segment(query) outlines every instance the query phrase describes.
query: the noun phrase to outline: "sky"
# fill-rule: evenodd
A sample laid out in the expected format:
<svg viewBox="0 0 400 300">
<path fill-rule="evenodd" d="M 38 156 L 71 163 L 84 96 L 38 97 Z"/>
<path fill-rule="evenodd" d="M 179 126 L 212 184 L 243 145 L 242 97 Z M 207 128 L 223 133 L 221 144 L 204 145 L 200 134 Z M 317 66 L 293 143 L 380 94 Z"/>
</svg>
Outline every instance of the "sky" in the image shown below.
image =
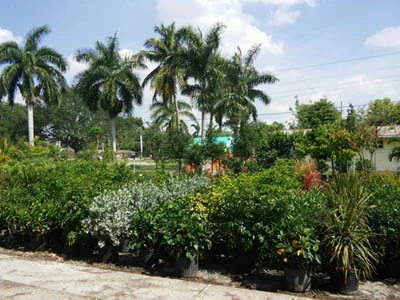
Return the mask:
<svg viewBox="0 0 400 300">
<path fill-rule="evenodd" d="M 47 24 L 53 31 L 42 40 L 42 44 L 54 48 L 67 59 L 69 66 L 66 76 L 69 83 L 73 84 L 75 75 L 84 70 L 86 66 L 75 61 L 74 55 L 78 49 L 93 48 L 96 41 L 105 41 L 107 37 L 117 34 L 122 52 L 135 53 L 143 49 L 145 40 L 157 36 L 154 32 L 154 26 L 165 25 L 175 22 L 177 26 L 192 25 L 205 32 L 217 21 L 226 25 L 222 40 L 222 53 L 230 58 L 239 46 L 244 53 L 254 44 L 261 44 L 261 52 L 254 63 L 258 70 L 274 74 L 279 80 L 276 84 L 259 86 L 271 97 L 270 105 L 256 104 L 260 121 L 271 123 L 275 121 L 285 123 L 292 122 L 293 114 L 289 108 L 294 108 L 296 96 L 300 103 L 316 102 L 324 96 L 334 103 L 338 108 L 342 107 L 344 117 L 350 103 L 357 107 L 364 107 L 375 99 L 387 97 L 400 102 L 400 0 L 185 0 L 71 0 L 65 1 L 43 0 L 1 0 L 0 5 L 0 43 L 9 40 L 14 40 L 23 45 L 26 33 L 33 28 Z M 149 108 L 153 92 L 145 88 L 143 106 L 135 107 L 134 115 L 150 122 Z M 142 70 L 137 73 L 143 78 L 155 65 L 150 63 L 147 70 Z"/>
</svg>

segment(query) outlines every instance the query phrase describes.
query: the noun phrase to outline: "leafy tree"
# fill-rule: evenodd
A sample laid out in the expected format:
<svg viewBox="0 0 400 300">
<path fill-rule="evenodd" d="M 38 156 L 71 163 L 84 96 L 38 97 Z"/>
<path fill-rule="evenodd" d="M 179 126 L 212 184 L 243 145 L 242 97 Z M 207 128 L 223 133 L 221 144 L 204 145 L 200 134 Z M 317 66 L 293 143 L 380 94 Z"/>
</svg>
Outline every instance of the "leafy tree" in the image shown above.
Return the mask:
<svg viewBox="0 0 400 300">
<path fill-rule="evenodd" d="M 308 129 L 316 128 L 321 125 L 333 124 L 339 120 L 339 116 L 340 114 L 332 102 L 328 101 L 326 98 L 320 99 L 320 101 L 308 104 L 300 104 L 297 98 L 295 105 L 295 114 L 297 121 L 297 128 Z"/>
<path fill-rule="evenodd" d="M 159 129 L 159 127 L 154 124 L 145 129 L 143 133 L 144 151 L 146 155 L 151 155 L 153 159 L 156 163 L 156 167 L 157 169 L 160 161 L 161 163 L 161 167 L 164 168 L 164 157 L 167 152 L 168 146 L 168 138 L 167 134 Z"/>
<path fill-rule="evenodd" d="M 118 129 L 117 135 L 117 139 L 119 142 L 119 148 L 127 150 L 132 149 L 137 149 L 140 138 L 140 132 L 144 129 L 143 119 L 138 117 L 134 117 L 128 114 L 124 114 L 117 117 L 116 122 Z"/>
<path fill-rule="evenodd" d="M 222 99 L 217 106 L 217 120 L 220 125 L 224 117 L 226 117 L 234 132 L 238 131 L 241 120 L 247 120 L 251 116 L 255 122 L 258 114 L 254 103 L 256 99 L 260 100 L 265 105 L 269 104 L 271 100 L 269 96 L 264 92 L 256 87 L 260 86 L 258 85 L 275 83 L 278 79 L 274 76 L 268 73 L 260 73 L 253 65 L 256 58 L 260 51 L 260 45 L 256 45 L 251 48 L 244 57 L 240 47 L 228 64 L 226 77 L 225 90 Z"/>
<path fill-rule="evenodd" d="M 368 109 L 366 119 L 369 125 L 380 126 L 389 126 L 391 125 L 400 124 L 400 103 L 395 104 L 388 97 L 383 99 L 377 99 L 370 103 Z"/>
<path fill-rule="evenodd" d="M 161 95 L 163 105 L 166 106 L 173 105 L 176 115 L 174 119 L 176 126 L 174 127 L 179 127 L 180 117 L 179 104 L 177 100 L 177 93 L 178 87 L 182 87 L 186 85 L 186 80 L 182 68 L 179 64 L 173 63 L 178 59 L 180 46 L 180 38 L 175 29 L 175 24 L 173 23 L 168 26 L 161 25 L 161 27 L 156 26 L 154 31 L 161 36 L 158 38 L 151 38 L 145 41 L 145 46 L 148 50 L 140 52 L 150 61 L 158 63 L 158 66 L 147 75 L 143 82 L 143 87 L 151 80 L 151 86 L 154 90 L 153 100 L 157 100 L 157 95 Z"/>
<path fill-rule="evenodd" d="M 115 153 L 117 148 L 116 141 L 116 117 L 124 110 L 127 114 L 133 110 L 133 102 L 139 105 L 142 103 L 142 89 L 137 76 L 133 73 L 133 69 L 137 67 L 144 67 L 144 65 L 134 57 L 122 57 L 119 53 L 117 36 L 116 35 L 109 37 L 106 44 L 97 41 L 95 44 L 95 49 L 90 49 L 78 50 L 76 57 L 77 61 L 82 61 L 89 64 L 89 68 L 77 75 L 78 82 L 76 86 L 79 92 L 90 109 L 95 111 L 100 108 L 109 114 L 111 125 L 112 148 Z"/>
<path fill-rule="evenodd" d="M 5 103 L 0 103 L 0 137 L 7 138 L 10 143 L 15 143 L 22 138 L 26 139 L 27 134 L 26 129 L 26 124 L 27 120 L 26 109 L 23 105 L 15 104 L 11 106 Z"/>
<path fill-rule="evenodd" d="M 28 115 L 28 141 L 30 146 L 34 146 L 34 132 L 33 109 L 35 104 L 40 100 L 46 103 L 55 102 L 60 102 L 60 97 L 66 88 L 66 83 L 63 74 L 66 70 L 66 61 L 60 54 L 53 49 L 48 47 L 39 47 L 40 40 L 51 31 L 48 26 L 41 26 L 32 30 L 27 34 L 24 46 L 20 47 L 17 43 L 13 41 L 5 42 L 0 45 L 0 65 L 6 65 L 0 76 L 0 96 L 8 95 L 8 101 L 10 105 L 14 105 L 15 95 L 17 88 L 26 102 Z"/>
<path fill-rule="evenodd" d="M 178 164 L 178 174 L 180 174 L 182 167 L 184 156 L 185 158 L 185 152 L 187 148 L 188 150 L 190 139 L 191 139 L 189 134 L 185 132 L 178 129 L 172 129 L 168 131 L 167 132 L 168 143 L 167 146 L 167 152 L 170 158 L 176 160 Z"/>
<path fill-rule="evenodd" d="M 59 105 L 50 105 L 38 111 L 43 115 L 46 115 L 47 121 L 46 125 L 41 128 L 40 132 L 40 136 L 51 142 L 60 141 L 65 146 L 72 148 L 76 153 L 87 148 L 91 139 L 91 128 L 97 125 L 105 125 L 106 117 L 102 112 L 94 114 L 85 106 L 83 100 L 76 92 L 77 91 L 71 89 L 66 94 L 65 100 Z"/>
</svg>

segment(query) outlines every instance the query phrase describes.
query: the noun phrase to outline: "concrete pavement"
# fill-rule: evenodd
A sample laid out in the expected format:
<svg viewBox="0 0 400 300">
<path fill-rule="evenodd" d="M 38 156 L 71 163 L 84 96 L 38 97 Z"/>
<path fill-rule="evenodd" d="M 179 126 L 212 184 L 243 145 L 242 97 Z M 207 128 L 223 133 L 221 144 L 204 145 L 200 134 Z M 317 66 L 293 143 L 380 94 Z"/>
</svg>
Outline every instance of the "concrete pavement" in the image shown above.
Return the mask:
<svg viewBox="0 0 400 300">
<path fill-rule="evenodd" d="M 0 299 L 133 299 L 233 299 L 237 300 L 246 299 L 280 300 L 299 299 L 307 299 L 290 295 L 273 293 L 194 282 L 175 279 L 150 276 L 102 269 L 90 266 L 77 265 L 64 262 L 25 259 L 21 257 L 0 253 Z"/>
</svg>

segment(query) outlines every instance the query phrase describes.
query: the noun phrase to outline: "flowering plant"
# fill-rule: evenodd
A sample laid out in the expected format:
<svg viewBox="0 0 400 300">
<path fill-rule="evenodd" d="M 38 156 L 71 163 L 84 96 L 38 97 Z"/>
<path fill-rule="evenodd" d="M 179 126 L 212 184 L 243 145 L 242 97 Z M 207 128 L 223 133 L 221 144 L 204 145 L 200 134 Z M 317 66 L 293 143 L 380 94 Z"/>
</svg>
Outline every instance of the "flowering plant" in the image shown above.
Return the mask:
<svg viewBox="0 0 400 300">
<path fill-rule="evenodd" d="M 298 235 L 291 237 L 285 235 L 282 231 L 278 238 L 282 241 L 276 245 L 277 250 L 277 254 L 281 257 L 285 266 L 292 268 L 297 268 L 304 269 L 311 268 L 314 263 L 321 264 L 320 255 L 318 254 L 320 241 L 312 237 L 313 233 L 311 228 L 306 228 L 301 231 L 303 231 L 303 235 Z"/>
</svg>

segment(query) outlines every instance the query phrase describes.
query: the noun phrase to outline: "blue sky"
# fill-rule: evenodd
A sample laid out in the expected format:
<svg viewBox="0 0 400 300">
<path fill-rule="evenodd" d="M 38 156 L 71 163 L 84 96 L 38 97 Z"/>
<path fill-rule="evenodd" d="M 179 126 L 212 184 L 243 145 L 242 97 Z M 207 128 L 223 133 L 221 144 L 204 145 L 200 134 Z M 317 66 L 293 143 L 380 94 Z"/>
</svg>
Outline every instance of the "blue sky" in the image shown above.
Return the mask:
<svg viewBox="0 0 400 300">
<path fill-rule="evenodd" d="M 238 45 L 245 51 L 253 44 L 262 43 L 262 50 L 255 64 L 261 70 L 273 72 L 280 80 L 277 84 L 261 87 L 273 98 L 269 106 L 257 104 L 260 120 L 268 122 L 276 121 L 287 122 L 292 118 L 289 108 L 294 107 L 295 95 L 304 103 L 317 100 L 325 96 L 339 107 L 341 102 L 344 108 L 350 103 L 361 106 L 377 98 L 389 97 L 395 101 L 400 101 L 400 1 L 396 0 L 183 0 L 73 0 L 64 1 L 44 0 L 10 0 L 0 3 L 0 42 L 11 39 L 22 42 L 26 33 L 33 27 L 48 24 L 53 32 L 43 40 L 43 44 L 53 47 L 68 59 L 69 67 L 67 77 L 70 81 L 76 73 L 83 70 L 85 66 L 75 62 L 73 56 L 77 49 L 92 47 L 96 40 L 104 41 L 106 37 L 117 32 L 122 50 L 136 52 L 141 50 L 146 39 L 154 36 L 153 29 L 155 25 L 168 24 L 174 21 L 179 25 L 190 24 L 205 30 L 216 22 L 223 22 L 227 27 L 224 34 L 222 52 L 228 56 L 232 55 Z M 149 120 L 149 106 L 151 102 L 151 91 L 146 88 L 144 104 L 136 110 L 136 115 Z M 145 70 L 139 75 L 144 76 Z"/>
</svg>

